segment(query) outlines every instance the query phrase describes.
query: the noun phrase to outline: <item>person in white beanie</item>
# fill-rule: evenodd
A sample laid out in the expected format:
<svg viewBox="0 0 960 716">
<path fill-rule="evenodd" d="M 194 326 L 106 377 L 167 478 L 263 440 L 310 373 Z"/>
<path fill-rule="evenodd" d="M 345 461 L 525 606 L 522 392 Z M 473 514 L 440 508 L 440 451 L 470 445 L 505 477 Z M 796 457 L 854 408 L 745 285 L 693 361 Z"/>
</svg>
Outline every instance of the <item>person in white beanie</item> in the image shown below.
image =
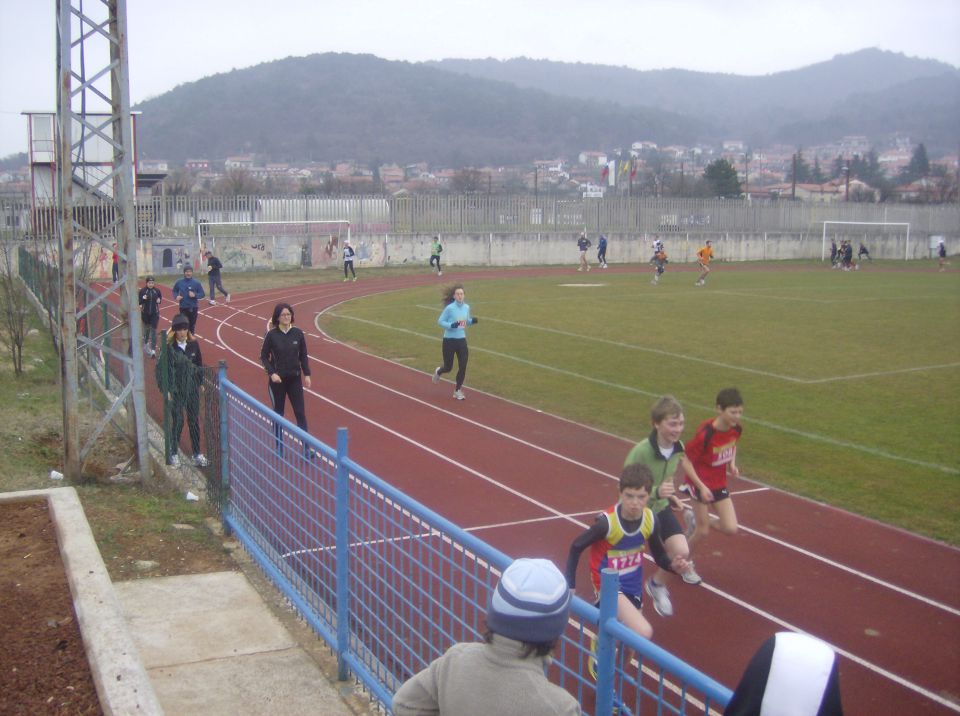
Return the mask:
<svg viewBox="0 0 960 716">
<path fill-rule="evenodd" d="M 842 716 L 837 657 L 833 649 L 823 641 L 804 634 L 789 632 L 780 632 L 766 640 L 751 659 L 725 711 L 723 716 Z"/>
<path fill-rule="evenodd" d="M 545 670 L 554 649 L 567 624 L 571 597 L 565 577 L 553 563 L 544 559 L 519 558 L 504 571 L 488 602 L 486 643 L 458 643 L 404 683 L 393 696 L 392 709 L 395 716 L 424 716 L 434 714 L 467 716 L 495 714 L 499 716 L 578 716 L 581 712 L 578 702 L 569 692 L 547 680 Z"/>
</svg>

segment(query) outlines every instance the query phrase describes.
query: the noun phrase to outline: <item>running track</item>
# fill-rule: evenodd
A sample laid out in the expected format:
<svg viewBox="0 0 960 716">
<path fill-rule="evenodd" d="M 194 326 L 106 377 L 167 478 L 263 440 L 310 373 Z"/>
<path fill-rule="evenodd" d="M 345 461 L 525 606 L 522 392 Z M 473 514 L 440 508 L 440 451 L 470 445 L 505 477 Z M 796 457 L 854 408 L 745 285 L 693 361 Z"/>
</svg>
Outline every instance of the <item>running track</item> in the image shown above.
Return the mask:
<svg viewBox="0 0 960 716">
<path fill-rule="evenodd" d="M 266 379 L 257 359 L 273 304 L 284 300 L 295 306 L 297 324 L 308 333 L 314 385 L 306 397 L 310 434 L 333 445 L 337 427 L 349 427 L 351 456 L 410 495 L 512 556 L 548 556 L 563 568 L 570 540 L 616 498 L 616 477 L 632 442 L 479 392 L 466 385 L 467 401 L 454 401 L 449 380 L 433 386 L 428 374 L 352 349 L 318 332 L 315 315 L 359 295 L 437 283 L 432 275 L 325 284 L 236 295 L 230 304 L 202 307 L 198 325 L 205 365 L 225 358 L 231 379 L 267 404 Z M 841 654 L 841 688 L 847 714 L 960 714 L 960 550 L 740 478 L 732 483 L 742 530 L 735 538 L 713 533 L 697 563 L 705 583 L 698 587 L 670 584 L 676 615 L 666 620 L 644 605 L 656 642 L 732 688 L 759 643 L 778 630 L 804 631 L 827 641 Z M 592 600 L 584 557 L 578 577 L 578 594 Z M 458 274 L 462 281 L 495 279 L 497 273 Z M 510 271 L 511 276 L 550 274 L 542 270 Z M 569 278 L 569 270 L 551 270 L 559 277 Z M 171 317 L 173 307 L 167 301 L 163 315 Z"/>
</svg>

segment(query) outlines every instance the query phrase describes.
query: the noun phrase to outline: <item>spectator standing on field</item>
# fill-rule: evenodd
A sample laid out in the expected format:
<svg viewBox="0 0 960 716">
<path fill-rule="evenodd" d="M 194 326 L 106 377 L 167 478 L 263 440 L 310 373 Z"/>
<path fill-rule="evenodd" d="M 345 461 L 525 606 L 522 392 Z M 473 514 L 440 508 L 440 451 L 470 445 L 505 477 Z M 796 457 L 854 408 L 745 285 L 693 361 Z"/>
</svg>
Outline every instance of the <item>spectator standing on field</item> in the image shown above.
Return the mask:
<svg viewBox="0 0 960 716">
<path fill-rule="evenodd" d="M 343 254 L 343 260 L 344 282 L 350 280 L 348 277 L 348 269 L 352 276 L 352 280 L 355 282 L 357 278 L 354 268 L 354 262 L 355 252 L 350 242 L 350 238 L 346 238 L 344 243 Z"/>
<path fill-rule="evenodd" d="M 590 271 L 590 267 L 587 258 L 587 251 L 592 244 L 585 234 L 582 232 L 577 242 L 579 253 L 579 262 L 578 271 Z"/>
<path fill-rule="evenodd" d="M 568 622 L 570 595 L 563 575 L 549 560 L 520 558 L 504 570 L 497 586 L 489 598 L 484 643 L 457 643 L 399 687 L 393 698 L 391 708 L 396 716 L 454 715 L 459 716 L 578 716 L 582 712 L 575 698 L 563 688 L 548 681 L 545 674 L 552 653 Z"/>
<path fill-rule="evenodd" d="M 175 282 L 172 290 L 174 299 L 178 302 L 180 313 L 188 318 L 189 324 L 189 333 L 196 335 L 195 329 L 199 308 L 199 300 L 205 297 L 202 284 L 193 277 L 193 268 L 187 264 L 183 270 L 183 277 Z"/>
<path fill-rule="evenodd" d="M 199 467 L 206 467 L 209 463 L 200 450 L 199 397 L 203 387 L 203 362 L 199 343 L 189 329 L 189 323 L 186 316 L 179 314 L 174 317 L 166 340 L 167 344 L 161 360 L 157 362 L 156 372 L 158 385 L 165 394 L 167 405 L 171 411 L 171 428 L 169 465 L 180 467 L 178 452 L 185 414 L 193 455 L 193 465 Z"/>
<path fill-rule="evenodd" d="M 598 252 L 597 257 L 600 268 L 604 269 L 607 268 L 606 254 L 608 242 L 605 236 L 601 235 L 598 241 Z"/>
<path fill-rule="evenodd" d="M 221 281 L 221 270 L 223 267 L 221 261 L 208 250 L 205 254 L 207 262 L 207 268 L 209 288 L 209 301 L 210 305 L 216 305 L 215 298 L 217 288 L 225 297 L 226 304 L 230 302 L 230 294 L 224 288 Z"/>
<path fill-rule="evenodd" d="M 471 317 L 469 305 L 464 302 L 465 294 L 462 284 L 456 284 L 444 288 L 442 302 L 445 306 L 438 319 L 438 324 L 444 331 L 442 345 L 442 353 L 443 365 L 436 368 L 432 377 L 432 383 L 438 383 L 441 375 L 452 371 L 454 356 L 457 360 L 458 369 L 453 397 L 457 400 L 465 400 L 462 388 L 465 377 L 469 354 L 466 336 L 466 328 L 477 323 L 479 319 Z"/>
<path fill-rule="evenodd" d="M 431 249 L 431 254 L 429 263 L 431 267 L 435 267 L 438 276 L 442 276 L 441 261 L 440 255 L 443 249 L 439 236 L 434 236 L 433 239 Z"/>
<path fill-rule="evenodd" d="M 147 275 L 145 287 L 138 292 L 138 303 L 141 309 L 141 314 L 144 336 L 144 352 L 151 357 L 156 357 L 156 332 L 158 327 L 160 315 L 160 305 L 162 298 L 160 290 L 155 287 L 155 278 Z"/>
<path fill-rule="evenodd" d="M 697 251 L 697 256 L 700 273 L 695 286 L 704 286 L 706 278 L 710 271 L 710 263 L 714 254 L 711 240 L 707 240 L 704 246 Z"/>
<path fill-rule="evenodd" d="M 939 262 L 939 271 L 945 271 L 946 260 L 947 254 L 945 246 L 945 242 L 943 238 L 940 238 L 938 242 L 938 247 L 937 251 Z"/>
<path fill-rule="evenodd" d="M 113 243 L 111 274 L 113 283 L 117 283 L 119 280 L 119 264 L 118 243 Z"/>
</svg>

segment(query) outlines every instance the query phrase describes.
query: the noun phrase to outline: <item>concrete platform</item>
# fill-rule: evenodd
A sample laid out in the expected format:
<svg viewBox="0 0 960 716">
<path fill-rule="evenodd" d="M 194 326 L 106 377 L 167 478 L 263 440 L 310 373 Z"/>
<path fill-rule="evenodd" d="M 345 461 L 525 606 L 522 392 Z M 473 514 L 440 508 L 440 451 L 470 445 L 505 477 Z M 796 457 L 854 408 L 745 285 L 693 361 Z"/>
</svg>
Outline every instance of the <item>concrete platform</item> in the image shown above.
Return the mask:
<svg viewBox="0 0 960 716">
<path fill-rule="evenodd" d="M 114 583 L 114 587 L 124 615 L 159 702 L 166 713 L 182 715 L 227 716 L 263 714 L 352 716 L 356 713 L 341 699 L 341 694 L 266 605 L 241 571 L 157 578 Z"/>
</svg>

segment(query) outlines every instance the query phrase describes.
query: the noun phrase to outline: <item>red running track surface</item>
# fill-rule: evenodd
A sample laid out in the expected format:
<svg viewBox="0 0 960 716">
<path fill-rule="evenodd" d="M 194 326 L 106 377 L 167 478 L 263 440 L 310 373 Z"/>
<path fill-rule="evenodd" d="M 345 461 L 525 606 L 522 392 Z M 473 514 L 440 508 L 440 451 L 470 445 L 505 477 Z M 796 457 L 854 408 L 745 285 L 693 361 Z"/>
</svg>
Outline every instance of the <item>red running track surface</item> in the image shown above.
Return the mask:
<svg viewBox="0 0 960 716">
<path fill-rule="evenodd" d="M 350 456 L 410 495 L 512 556 L 547 556 L 563 567 L 570 542 L 592 519 L 594 514 L 617 500 L 616 477 L 632 442 L 471 389 L 467 375 L 466 401 L 454 401 L 449 380 L 433 386 L 430 374 L 364 353 L 331 340 L 316 328 L 314 316 L 344 300 L 381 291 L 438 284 L 431 275 L 320 285 L 233 295 L 231 303 L 202 308 L 198 329 L 207 366 L 225 358 L 231 379 L 267 405 L 266 377 L 257 359 L 273 304 L 283 300 L 295 306 L 297 324 L 307 332 L 314 381 L 306 399 L 310 434 L 332 446 L 338 426 L 350 429 Z M 960 550 L 740 478 L 731 484 L 742 529 L 734 538 L 713 533 L 696 561 L 706 583 L 694 588 L 674 579 L 671 589 L 676 615 L 666 620 L 644 605 L 656 642 L 732 689 L 753 652 L 769 635 L 782 630 L 804 631 L 830 643 L 841 655 L 841 689 L 847 714 L 960 714 Z M 593 600 L 584 558 L 577 578 L 579 596 Z M 459 281 L 493 279 L 497 273 L 458 274 Z M 549 274 L 551 270 L 513 271 L 510 276 Z"/>
</svg>

